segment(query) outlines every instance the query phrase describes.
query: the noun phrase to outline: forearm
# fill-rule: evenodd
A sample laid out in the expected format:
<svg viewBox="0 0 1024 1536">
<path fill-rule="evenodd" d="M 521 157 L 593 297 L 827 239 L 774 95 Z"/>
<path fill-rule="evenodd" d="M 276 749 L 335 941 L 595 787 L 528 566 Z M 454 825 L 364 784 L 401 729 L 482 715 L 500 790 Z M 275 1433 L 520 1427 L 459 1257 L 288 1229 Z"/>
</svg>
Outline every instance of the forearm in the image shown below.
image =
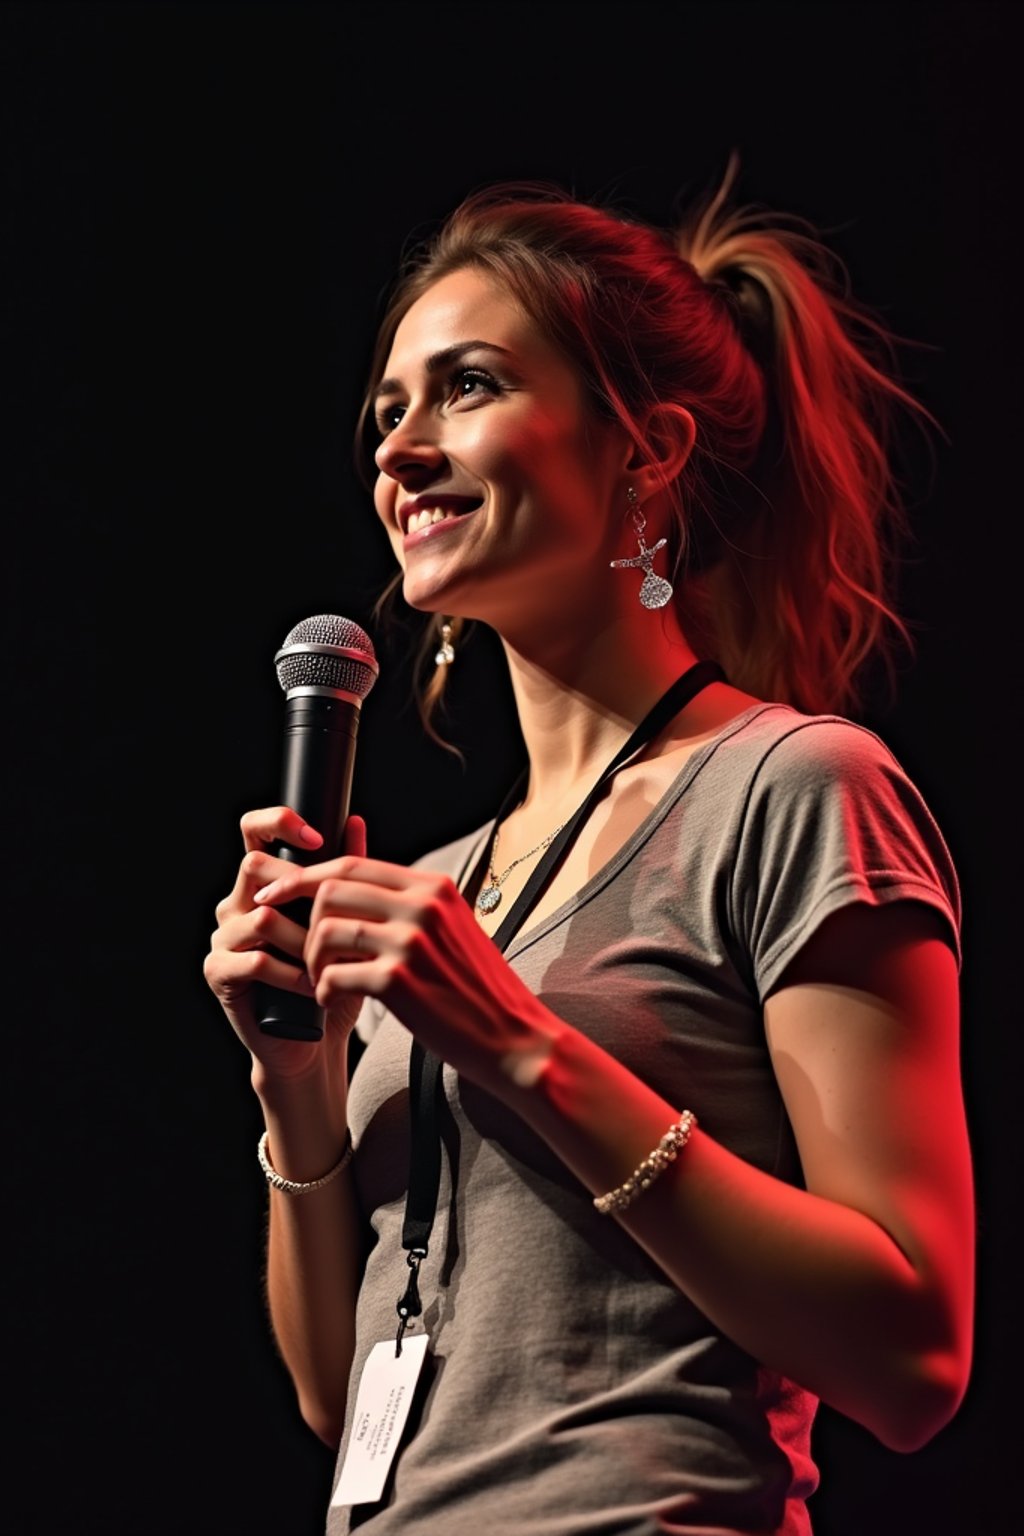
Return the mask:
<svg viewBox="0 0 1024 1536">
<path fill-rule="evenodd" d="M 762 1022 L 767 1052 L 800 1149 L 808 1190 L 796 1188 L 747 1163 L 715 1141 L 713 1123 L 700 1128 L 675 1164 L 619 1219 L 674 1282 L 729 1337 L 761 1363 L 793 1379 L 897 1449 L 923 1444 L 950 1418 L 967 1384 L 973 1297 L 973 1200 L 958 1054 L 958 989 L 954 956 L 930 912 L 899 902 L 880 928 L 871 909 L 850 906 L 824 922 L 765 1001 Z M 320 881 L 309 871 L 279 879 L 261 893 L 277 903 L 312 894 L 315 910 L 305 960 L 323 1008 L 366 994 L 382 1002 L 420 1043 L 521 1116 L 595 1195 L 617 1187 L 658 1142 L 687 1103 L 669 1103 L 605 1051 L 553 1014 L 500 956 L 449 877 L 356 859 L 342 862 Z"/>
<path fill-rule="evenodd" d="M 274 1336 L 293 1381 L 303 1418 L 327 1444 L 338 1444 L 354 1345 L 354 1316 L 363 1249 L 349 1170 L 345 1170 L 321 1189 L 293 1196 L 270 1188 L 267 1249 L 267 1302 Z M 305 1085 L 270 1086 L 253 1077 L 266 1120 L 270 1163 L 283 1177 L 303 1182 L 318 1178 L 336 1164 L 346 1145 L 347 1129 L 343 1082 L 331 1085 L 325 1079 Z"/>
<path fill-rule="evenodd" d="M 961 1362 L 956 1357 L 956 1328 L 942 1301 L 943 1289 L 876 1221 L 858 1211 L 791 1186 L 755 1168 L 726 1150 L 706 1128 L 697 1130 L 675 1163 L 627 1209 L 606 1219 L 619 1220 L 666 1273 L 725 1334 L 763 1364 L 792 1378 L 865 1426 L 893 1448 L 910 1449 L 948 1418 Z M 501 1093 L 596 1195 L 618 1186 L 657 1143 L 685 1104 L 670 1104 L 574 1029 L 556 1030 L 553 1048 L 535 1084 Z"/>
</svg>

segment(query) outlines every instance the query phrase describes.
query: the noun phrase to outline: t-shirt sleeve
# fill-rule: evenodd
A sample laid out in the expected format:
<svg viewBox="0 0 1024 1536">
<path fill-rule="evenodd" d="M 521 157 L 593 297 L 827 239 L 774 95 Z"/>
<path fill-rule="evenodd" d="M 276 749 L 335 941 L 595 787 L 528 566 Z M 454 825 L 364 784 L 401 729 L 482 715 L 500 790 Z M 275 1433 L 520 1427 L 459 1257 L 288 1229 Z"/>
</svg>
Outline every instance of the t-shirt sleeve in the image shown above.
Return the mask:
<svg viewBox="0 0 1024 1536">
<path fill-rule="evenodd" d="M 879 737 L 862 726 L 834 717 L 811 717 L 798 724 L 765 753 L 748 787 L 732 887 L 736 929 L 750 959 L 757 995 L 763 1000 L 787 965 L 828 915 L 853 902 L 879 906 L 898 900 L 921 901 L 942 915 L 958 968 L 961 962 L 961 899 L 957 875 L 948 846 L 923 796 Z"/>
</svg>

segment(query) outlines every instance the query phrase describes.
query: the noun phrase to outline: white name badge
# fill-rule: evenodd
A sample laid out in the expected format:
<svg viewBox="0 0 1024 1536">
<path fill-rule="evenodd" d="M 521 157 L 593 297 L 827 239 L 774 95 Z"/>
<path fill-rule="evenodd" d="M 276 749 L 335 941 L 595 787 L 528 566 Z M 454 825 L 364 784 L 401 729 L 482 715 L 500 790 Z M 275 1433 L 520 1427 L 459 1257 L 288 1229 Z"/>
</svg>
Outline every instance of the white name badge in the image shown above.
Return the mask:
<svg viewBox="0 0 1024 1536">
<path fill-rule="evenodd" d="M 339 1480 L 330 1502 L 332 1507 L 378 1501 L 381 1495 L 409 1413 L 416 1383 L 426 1356 L 429 1335 L 422 1333 L 404 1336 L 400 1356 L 396 1356 L 395 1339 L 375 1343 L 367 1358 L 360 1379 L 349 1441 Z"/>
</svg>

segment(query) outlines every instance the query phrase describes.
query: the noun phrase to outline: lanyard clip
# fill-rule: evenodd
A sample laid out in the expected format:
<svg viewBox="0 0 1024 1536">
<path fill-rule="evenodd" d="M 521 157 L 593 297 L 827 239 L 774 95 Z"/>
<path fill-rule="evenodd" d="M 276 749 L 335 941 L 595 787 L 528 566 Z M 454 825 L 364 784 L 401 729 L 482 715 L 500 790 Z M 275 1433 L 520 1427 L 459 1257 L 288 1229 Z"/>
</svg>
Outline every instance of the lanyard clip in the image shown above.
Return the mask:
<svg viewBox="0 0 1024 1536">
<path fill-rule="evenodd" d="M 396 1337 L 396 1358 L 400 1357 L 402 1340 L 411 1318 L 419 1316 L 422 1312 L 422 1304 L 418 1288 L 418 1272 L 420 1264 L 427 1254 L 427 1248 L 412 1248 L 407 1255 L 407 1261 L 410 1271 L 408 1282 L 405 1291 L 396 1306 L 399 1322 Z"/>
</svg>

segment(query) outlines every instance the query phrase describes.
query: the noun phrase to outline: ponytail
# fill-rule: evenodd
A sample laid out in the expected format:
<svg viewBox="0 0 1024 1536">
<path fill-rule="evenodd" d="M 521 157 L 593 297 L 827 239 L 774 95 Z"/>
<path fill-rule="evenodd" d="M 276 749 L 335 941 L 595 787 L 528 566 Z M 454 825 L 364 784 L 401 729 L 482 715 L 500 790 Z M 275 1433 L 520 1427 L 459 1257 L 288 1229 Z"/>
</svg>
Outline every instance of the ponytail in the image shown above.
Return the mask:
<svg viewBox="0 0 1024 1536">
<path fill-rule="evenodd" d="M 727 204 L 738 161 L 734 155 L 718 192 L 689 215 L 675 233 L 677 250 L 730 312 L 742 338 L 765 374 L 768 406 L 767 427 L 756 462 L 748 471 L 750 489 L 741 526 L 720 543 L 720 559 L 691 573 L 687 606 L 734 683 L 761 697 L 787 700 L 805 711 L 857 711 L 864 705 L 859 681 L 868 660 L 881 660 L 892 681 L 897 648 L 913 649 L 912 637 L 894 607 L 893 574 L 907 526 L 891 457 L 896 414 L 905 409 L 921 423 L 935 420 L 896 380 L 894 338 L 852 299 L 845 268 L 803 221 Z"/>
</svg>

